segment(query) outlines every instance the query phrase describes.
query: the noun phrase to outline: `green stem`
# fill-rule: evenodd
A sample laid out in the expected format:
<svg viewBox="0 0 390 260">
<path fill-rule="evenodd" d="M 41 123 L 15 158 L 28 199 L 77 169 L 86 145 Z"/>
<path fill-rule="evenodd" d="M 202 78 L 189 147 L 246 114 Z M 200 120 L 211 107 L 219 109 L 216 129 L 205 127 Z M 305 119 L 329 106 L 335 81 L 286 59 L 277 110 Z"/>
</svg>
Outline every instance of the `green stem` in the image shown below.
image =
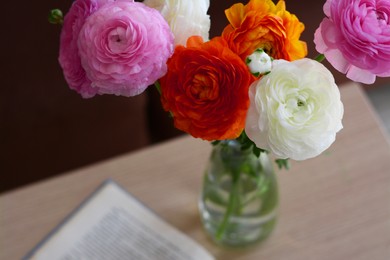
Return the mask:
<svg viewBox="0 0 390 260">
<path fill-rule="evenodd" d="M 230 193 L 229 196 L 228 206 L 223 218 L 222 222 L 218 228 L 216 233 L 216 237 L 217 241 L 221 240 L 224 234 L 229 223 L 231 217 L 233 213 L 237 207 L 237 205 L 239 202 L 239 183 L 240 171 L 238 171 L 233 173 L 232 180 L 232 188 Z"/>
<path fill-rule="evenodd" d="M 161 86 L 157 80 L 154 84 L 156 88 L 160 95 L 161 95 L 162 91 L 161 93 Z"/>
<path fill-rule="evenodd" d="M 321 62 L 325 59 L 325 55 L 324 54 L 320 54 L 313 59 L 319 62 Z"/>
<path fill-rule="evenodd" d="M 154 85 L 160 96 L 162 95 L 161 86 L 159 82 L 157 81 L 155 81 Z M 170 117 L 174 118 L 173 117 L 173 114 L 170 110 L 169 113 Z"/>
<path fill-rule="evenodd" d="M 257 188 L 255 193 L 253 195 L 242 202 L 241 201 L 240 208 L 240 212 L 250 203 L 259 197 L 263 192 L 261 188 L 263 186 L 268 184 L 263 183 L 266 181 L 264 179 L 259 176 L 255 176 L 254 178 L 256 178 L 256 184 Z M 254 175 L 251 175 L 252 179 Z"/>
</svg>

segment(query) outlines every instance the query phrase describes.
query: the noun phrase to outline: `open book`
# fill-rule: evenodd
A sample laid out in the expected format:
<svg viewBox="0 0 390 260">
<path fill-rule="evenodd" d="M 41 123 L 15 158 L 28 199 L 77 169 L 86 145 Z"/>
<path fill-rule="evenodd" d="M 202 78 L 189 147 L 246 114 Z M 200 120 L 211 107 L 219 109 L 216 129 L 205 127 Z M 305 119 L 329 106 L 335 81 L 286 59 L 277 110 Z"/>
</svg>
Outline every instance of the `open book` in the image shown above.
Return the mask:
<svg viewBox="0 0 390 260">
<path fill-rule="evenodd" d="M 202 260 L 215 259 L 204 249 L 188 237 L 164 221 L 130 194 L 113 181 L 106 181 L 85 201 L 23 259 L 65 260 L 82 259 L 123 259 L 146 260 Z"/>
</svg>

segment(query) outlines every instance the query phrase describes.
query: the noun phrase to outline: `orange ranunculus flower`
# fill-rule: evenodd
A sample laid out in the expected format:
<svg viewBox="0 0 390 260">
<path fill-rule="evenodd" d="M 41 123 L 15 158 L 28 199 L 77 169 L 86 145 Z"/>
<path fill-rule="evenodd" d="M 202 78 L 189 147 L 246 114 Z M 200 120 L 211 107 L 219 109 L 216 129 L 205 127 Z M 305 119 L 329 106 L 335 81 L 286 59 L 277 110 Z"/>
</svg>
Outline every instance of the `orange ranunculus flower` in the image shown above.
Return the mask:
<svg viewBox="0 0 390 260">
<path fill-rule="evenodd" d="M 232 52 L 223 38 L 219 37 L 205 43 L 197 36 L 192 36 L 187 42 L 187 47 L 177 46 L 173 55 L 168 61 L 168 72 L 160 81 L 162 94 L 161 99 L 163 108 L 173 114 L 175 127 L 190 134 L 195 137 L 211 141 L 237 138 L 244 128 L 246 115 L 249 104 L 248 90 L 250 85 L 255 79 L 250 73 L 248 68 L 238 55 Z"/>
<path fill-rule="evenodd" d="M 271 0 L 250 0 L 246 6 L 240 3 L 234 5 L 225 11 L 226 16 L 230 23 L 224 30 L 222 35 L 227 41 L 231 49 L 235 52 L 244 60 L 258 48 L 264 49 L 269 55 L 275 59 L 283 59 L 291 61 L 305 57 L 307 54 L 307 47 L 305 42 L 298 40 L 304 28 L 304 26 L 295 15 L 289 13 L 286 9 L 284 0 L 280 0 L 276 6 Z"/>
</svg>

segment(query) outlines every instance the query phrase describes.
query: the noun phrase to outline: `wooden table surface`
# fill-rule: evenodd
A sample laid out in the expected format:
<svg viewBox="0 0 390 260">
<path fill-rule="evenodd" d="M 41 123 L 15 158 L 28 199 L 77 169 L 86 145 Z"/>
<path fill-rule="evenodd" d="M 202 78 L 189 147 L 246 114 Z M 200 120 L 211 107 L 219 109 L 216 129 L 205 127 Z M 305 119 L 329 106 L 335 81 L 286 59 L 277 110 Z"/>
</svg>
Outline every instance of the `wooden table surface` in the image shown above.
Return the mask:
<svg viewBox="0 0 390 260">
<path fill-rule="evenodd" d="M 212 243 L 202 229 L 197 208 L 197 204 L 205 164 L 208 158 L 211 147 L 207 142 L 185 136 L 165 143 L 125 155 L 1 195 L 0 200 L 0 259 L 19 259 L 32 248 L 85 198 L 98 187 L 101 182 L 107 178 L 112 178 L 160 215 L 164 219 L 200 243 L 218 259 L 286 259 L 290 260 L 299 259 L 381 260 L 390 259 L 390 150 L 389 139 L 371 105 L 360 87 L 351 83 L 341 88 L 342 97 L 345 107 L 344 128 L 338 135 L 336 141 L 328 151 L 314 159 L 298 162 L 292 162 L 292 169 L 288 171 L 279 171 L 280 207 L 277 227 L 271 237 L 263 243 L 246 249 L 234 250 L 218 247 Z"/>
</svg>

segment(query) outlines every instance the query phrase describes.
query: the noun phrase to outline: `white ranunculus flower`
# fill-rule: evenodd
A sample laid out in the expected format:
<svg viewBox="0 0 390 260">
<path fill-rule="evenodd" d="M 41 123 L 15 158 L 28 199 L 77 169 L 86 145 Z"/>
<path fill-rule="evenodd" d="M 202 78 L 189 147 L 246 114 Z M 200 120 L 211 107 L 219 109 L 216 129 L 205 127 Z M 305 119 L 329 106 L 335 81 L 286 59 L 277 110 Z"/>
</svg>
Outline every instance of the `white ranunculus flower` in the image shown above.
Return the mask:
<svg viewBox="0 0 390 260">
<path fill-rule="evenodd" d="M 340 93 L 332 75 L 322 64 L 310 59 L 303 59 L 290 62 L 279 60 L 274 60 L 271 72 L 252 84 L 249 91 L 250 101 L 250 106 L 248 111 L 245 130 L 249 138 L 260 148 L 269 150 L 279 158 L 290 158 L 296 160 L 303 160 L 317 156 L 329 147 L 334 141 L 337 132 L 342 129 L 343 105 L 340 99 Z"/>
<path fill-rule="evenodd" d="M 152 8 L 158 9 L 168 23 L 175 37 L 175 45 L 181 44 L 185 46 L 188 38 L 194 35 L 201 36 L 205 42 L 209 40 L 210 18 L 207 12 L 210 4 L 209 0 L 145 0 L 143 3 Z"/>
</svg>

